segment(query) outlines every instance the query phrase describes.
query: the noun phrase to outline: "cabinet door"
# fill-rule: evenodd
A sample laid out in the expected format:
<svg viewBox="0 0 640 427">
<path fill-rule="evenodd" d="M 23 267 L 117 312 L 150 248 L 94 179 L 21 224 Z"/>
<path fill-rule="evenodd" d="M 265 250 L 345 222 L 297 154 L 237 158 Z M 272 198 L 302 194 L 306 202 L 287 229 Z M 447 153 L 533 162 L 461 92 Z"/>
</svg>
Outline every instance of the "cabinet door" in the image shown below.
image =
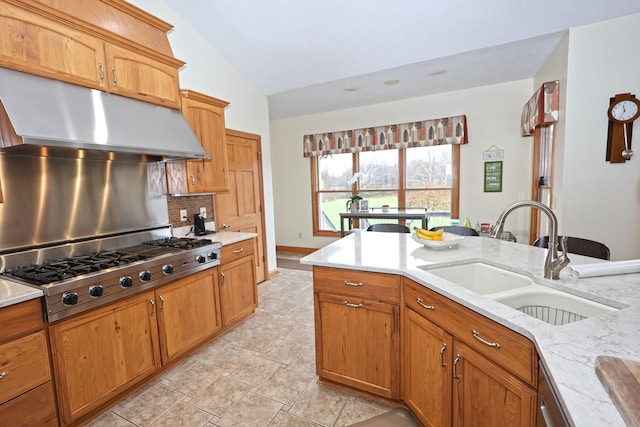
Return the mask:
<svg viewBox="0 0 640 427">
<path fill-rule="evenodd" d="M 60 80 L 75 84 L 98 89 L 105 89 L 102 70 L 106 72 L 104 46 L 103 42 L 95 37 L 48 19 L 41 15 L 27 11 L 10 3 L 3 2 L 0 11 L 0 33 L 4 34 L 0 40 L 0 65 L 5 67 Z"/>
<path fill-rule="evenodd" d="M 188 191 L 191 193 L 229 191 L 228 163 L 225 124 L 224 108 L 228 103 L 190 91 L 182 91 L 182 108 L 183 114 L 201 143 L 205 152 L 210 155 L 210 159 L 195 160 L 186 162 L 187 170 Z"/>
<path fill-rule="evenodd" d="M 107 60 L 107 90 L 113 93 L 168 107 L 179 109 L 180 105 L 178 67 L 159 61 L 139 53 L 111 44 L 105 44 L 105 49 Z"/>
<path fill-rule="evenodd" d="M 321 293 L 315 293 L 316 358 L 317 373 L 320 377 L 392 399 L 399 399 L 399 350 L 398 346 L 399 336 L 399 314 L 397 305 Z"/>
<path fill-rule="evenodd" d="M 440 328 L 410 309 L 405 307 L 402 337 L 403 347 L 403 399 L 412 412 L 423 425 L 436 427 L 441 426 L 451 426 L 452 399 L 451 394 L 452 356 L 452 337 Z"/>
<path fill-rule="evenodd" d="M 454 407 L 453 420 L 453 425 L 460 427 L 479 426 L 508 427 L 533 427 L 536 401 L 536 393 L 531 388 L 511 374 L 462 343 L 454 340 L 454 362 L 453 403 Z"/>
<path fill-rule="evenodd" d="M 216 292 L 217 280 L 217 268 L 212 268 L 161 288 L 155 291 L 158 310 L 159 333 L 162 361 L 165 364 L 186 352 L 199 343 L 214 336 L 221 328 L 221 322 L 218 297 Z"/>
<path fill-rule="evenodd" d="M 96 408 L 107 401 L 118 396 L 128 388 L 153 374 L 159 366 L 159 356 L 156 318 L 153 292 L 145 292 L 122 301 L 58 323 L 50 326 L 52 353 L 61 419 L 67 424 Z"/>
<path fill-rule="evenodd" d="M 220 294 L 223 326 L 226 327 L 239 321 L 250 315 L 258 305 L 257 300 L 257 290 L 255 276 L 254 259 L 252 254 L 236 260 L 219 266 L 220 276 Z"/>
</svg>

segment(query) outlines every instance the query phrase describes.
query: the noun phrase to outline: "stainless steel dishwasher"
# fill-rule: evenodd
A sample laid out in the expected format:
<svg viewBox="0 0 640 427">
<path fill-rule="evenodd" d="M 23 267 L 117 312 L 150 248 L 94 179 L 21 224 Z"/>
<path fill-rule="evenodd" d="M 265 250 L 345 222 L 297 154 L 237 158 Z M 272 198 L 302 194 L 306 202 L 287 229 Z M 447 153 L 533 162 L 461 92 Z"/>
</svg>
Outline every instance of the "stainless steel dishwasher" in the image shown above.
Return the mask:
<svg viewBox="0 0 640 427">
<path fill-rule="evenodd" d="M 551 383 L 547 372 L 541 361 L 539 364 L 539 374 L 538 397 L 537 422 L 537 427 L 568 427 L 570 425 L 566 416 L 562 409 L 559 401 Z"/>
</svg>

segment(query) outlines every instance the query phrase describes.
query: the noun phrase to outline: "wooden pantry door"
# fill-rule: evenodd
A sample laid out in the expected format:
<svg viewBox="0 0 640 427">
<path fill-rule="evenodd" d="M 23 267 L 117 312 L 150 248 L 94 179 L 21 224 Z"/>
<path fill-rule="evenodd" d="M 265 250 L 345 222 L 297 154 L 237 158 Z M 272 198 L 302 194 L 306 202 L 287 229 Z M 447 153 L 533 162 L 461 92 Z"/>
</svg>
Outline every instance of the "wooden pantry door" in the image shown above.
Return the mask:
<svg viewBox="0 0 640 427">
<path fill-rule="evenodd" d="M 216 193 L 214 206 L 216 223 L 218 231 L 232 231 L 257 233 L 255 249 L 256 277 L 257 284 L 263 281 L 267 278 L 266 240 L 264 233 L 265 225 L 263 207 L 263 185 L 261 161 L 261 141 L 260 136 L 243 132 L 227 129 L 226 138 L 229 174 L 229 181 L 230 191 Z"/>
</svg>

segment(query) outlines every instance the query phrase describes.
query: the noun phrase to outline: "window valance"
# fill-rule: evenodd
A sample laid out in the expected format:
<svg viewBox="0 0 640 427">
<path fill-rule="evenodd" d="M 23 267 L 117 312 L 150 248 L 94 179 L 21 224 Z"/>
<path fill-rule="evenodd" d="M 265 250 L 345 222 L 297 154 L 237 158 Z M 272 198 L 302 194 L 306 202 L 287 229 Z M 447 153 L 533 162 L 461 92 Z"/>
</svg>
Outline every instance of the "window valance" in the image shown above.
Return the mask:
<svg viewBox="0 0 640 427">
<path fill-rule="evenodd" d="M 553 123 L 558 120 L 559 104 L 559 81 L 551 81 L 543 83 L 525 105 L 524 105 L 521 118 L 521 136 L 528 136 L 532 135 L 536 127 Z"/>
<path fill-rule="evenodd" d="M 346 153 L 425 146 L 452 144 L 468 144 L 467 136 L 466 115 L 399 124 L 316 134 L 304 135 L 303 147 L 304 157 L 326 156 L 332 154 Z"/>
</svg>

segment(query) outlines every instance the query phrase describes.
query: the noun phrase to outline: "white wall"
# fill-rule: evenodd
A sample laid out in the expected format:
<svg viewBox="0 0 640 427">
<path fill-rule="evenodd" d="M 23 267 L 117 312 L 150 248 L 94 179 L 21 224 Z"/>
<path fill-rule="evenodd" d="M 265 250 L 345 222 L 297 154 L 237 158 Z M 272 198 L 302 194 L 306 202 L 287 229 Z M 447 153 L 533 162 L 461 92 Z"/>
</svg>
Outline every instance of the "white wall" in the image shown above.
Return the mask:
<svg viewBox="0 0 640 427">
<path fill-rule="evenodd" d="M 580 236 L 604 242 L 610 247 L 613 260 L 640 258 L 640 124 L 636 121 L 633 129 L 636 155 L 624 164 L 612 164 L 605 161 L 609 98 L 620 93 L 632 93 L 640 98 L 640 60 L 637 43 L 640 38 L 640 14 L 621 18 L 587 26 L 575 28 L 570 31 L 569 48 L 563 187 L 564 196 L 562 233 Z"/>
<path fill-rule="evenodd" d="M 180 72 L 180 83 L 182 88 L 193 90 L 230 102 L 225 112 L 226 127 L 233 129 L 260 135 L 262 143 L 262 158 L 265 205 L 267 253 L 270 270 L 276 269 L 275 241 L 272 179 L 268 105 L 267 97 L 248 81 L 240 72 L 209 44 L 162 0 L 127 0 L 132 4 L 173 25 L 174 29 L 169 34 L 169 40 L 175 57 L 187 63 Z"/>
<path fill-rule="evenodd" d="M 522 138 L 519 132 L 522 107 L 533 93 L 533 81 L 529 79 L 519 81 L 362 107 L 271 122 L 271 138 L 273 157 L 274 200 L 276 224 L 276 239 L 278 246 L 321 247 L 335 239 L 312 237 L 311 187 L 310 161 L 302 155 L 303 134 L 352 129 L 371 126 L 400 123 L 465 114 L 467 117 L 469 144 L 461 147 L 460 219 L 469 218 L 472 224 L 479 222 L 494 222 L 503 208 L 512 202 L 529 198 L 532 142 L 531 138 Z M 504 150 L 503 191 L 499 193 L 483 193 L 483 152 L 494 145 Z M 508 219 L 506 228 L 514 232 L 520 241 L 528 236 L 528 212 L 521 210 Z"/>
</svg>

